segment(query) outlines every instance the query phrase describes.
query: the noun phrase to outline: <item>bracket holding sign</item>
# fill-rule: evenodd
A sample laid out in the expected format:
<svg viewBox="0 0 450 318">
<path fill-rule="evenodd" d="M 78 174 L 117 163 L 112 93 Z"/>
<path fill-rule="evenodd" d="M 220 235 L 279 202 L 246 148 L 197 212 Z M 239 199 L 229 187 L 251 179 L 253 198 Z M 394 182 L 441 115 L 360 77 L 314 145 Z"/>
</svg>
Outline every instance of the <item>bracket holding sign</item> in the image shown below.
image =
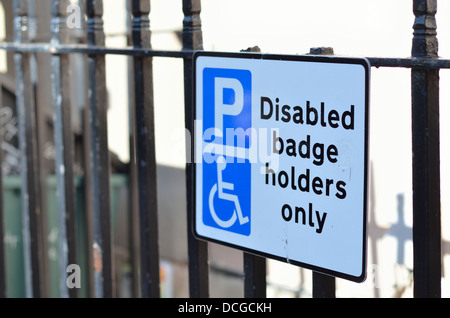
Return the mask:
<svg viewBox="0 0 450 318">
<path fill-rule="evenodd" d="M 326 274 L 359 282 L 366 278 L 368 155 L 368 128 L 370 64 L 366 59 L 325 56 L 294 56 L 242 53 L 197 52 L 194 56 L 195 153 L 195 194 L 194 233 L 198 238 L 219 243 L 262 256 L 280 260 Z"/>
</svg>

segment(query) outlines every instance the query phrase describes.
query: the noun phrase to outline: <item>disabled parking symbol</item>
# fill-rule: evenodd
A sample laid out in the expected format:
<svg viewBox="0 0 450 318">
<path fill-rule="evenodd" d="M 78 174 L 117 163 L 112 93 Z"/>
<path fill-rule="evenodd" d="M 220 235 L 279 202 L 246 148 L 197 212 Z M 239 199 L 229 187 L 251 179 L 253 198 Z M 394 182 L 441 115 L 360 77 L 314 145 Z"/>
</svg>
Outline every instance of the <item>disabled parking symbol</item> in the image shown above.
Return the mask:
<svg viewBox="0 0 450 318">
<path fill-rule="evenodd" d="M 202 165 L 203 177 L 203 223 L 206 225 L 243 235 L 250 235 L 251 229 L 251 164 L 245 150 L 250 147 L 250 136 L 244 136 L 242 142 L 237 141 L 235 131 L 247 131 L 251 126 L 251 72 L 247 70 L 206 68 L 203 71 L 203 133 L 209 129 L 213 129 L 214 135 L 209 142 L 214 144 L 214 147 L 208 147 L 208 156 L 215 159 L 208 162 L 203 159 Z M 237 151 L 241 147 L 245 151 Z"/>
</svg>

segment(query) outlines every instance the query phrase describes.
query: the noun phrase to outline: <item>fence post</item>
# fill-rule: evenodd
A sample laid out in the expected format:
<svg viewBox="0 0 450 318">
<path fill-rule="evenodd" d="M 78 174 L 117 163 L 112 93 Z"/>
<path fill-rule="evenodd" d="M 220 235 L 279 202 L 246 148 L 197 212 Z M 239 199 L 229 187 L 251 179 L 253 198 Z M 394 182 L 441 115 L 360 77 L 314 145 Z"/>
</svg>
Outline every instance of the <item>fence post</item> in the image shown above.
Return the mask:
<svg viewBox="0 0 450 318">
<path fill-rule="evenodd" d="M 136 156 L 136 116 L 135 111 L 134 70 L 134 59 L 130 56 L 127 61 L 128 69 L 128 86 L 129 90 L 128 95 L 128 109 L 129 113 L 128 120 L 129 125 L 128 130 L 130 167 L 129 176 L 129 227 L 128 225 L 129 233 L 128 237 L 130 241 L 129 245 L 131 256 L 132 286 L 132 295 L 136 298 L 141 296 L 141 285 L 140 264 L 141 262 L 140 249 L 139 196 L 138 174 Z M 127 45 L 133 45 L 132 34 L 132 11 L 131 0 L 126 0 L 127 14 Z"/>
<path fill-rule="evenodd" d="M 193 234 L 194 196 L 194 176 L 195 170 L 194 153 L 190 149 L 186 149 L 187 154 L 186 161 L 186 185 L 187 207 L 187 224 L 188 248 L 189 270 L 189 286 L 190 296 L 196 298 L 200 297 L 204 298 L 209 296 L 209 276 L 207 243 L 196 239 Z M 201 11 L 201 0 L 183 0 L 183 11 L 184 15 L 183 26 L 183 50 L 203 50 L 200 13 Z M 191 138 L 185 142 L 189 146 L 194 144 L 194 116 L 193 93 L 193 61 L 191 57 L 184 59 L 185 110 L 185 127 L 190 134 L 185 138 Z"/>
<path fill-rule="evenodd" d="M 313 272 L 313 298 L 335 298 L 336 296 L 335 294 L 336 280 L 334 277 L 323 274 L 317 272 Z"/>
<path fill-rule="evenodd" d="M 244 262 L 244 296 L 247 298 L 265 298 L 267 294 L 266 291 L 267 286 L 266 277 L 266 258 L 243 252 Z"/>
<path fill-rule="evenodd" d="M 114 288 L 111 225 L 110 200 L 110 165 L 107 134 L 107 99 L 105 71 L 105 55 L 88 55 L 89 95 L 89 135 L 90 158 L 89 166 L 91 178 L 90 180 L 92 191 L 86 199 L 92 203 L 94 239 L 92 248 L 93 258 L 95 293 L 95 297 L 113 297 Z M 105 35 L 103 29 L 103 0 L 87 0 L 86 4 L 87 22 L 87 45 L 92 46 L 105 46 Z"/>
<path fill-rule="evenodd" d="M 266 277 L 267 273 L 267 267 L 266 258 L 257 256 L 249 253 L 243 252 L 244 274 L 244 296 L 247 298 L 266 298 L 267 294 L 266 290 L 267 288 L 267 281 Z M 260 48 L 256 46 L 246 48 L 240 51 L 243 52 L 254 52 L 258 53 L 261 52 Z"/>
<path fill-rule="evenodd" d="M 441 247 L 440 190 L 439 134 L 439 69 L 428 69 L 412 68 L 411 73 L 412 105 L 413 194 L 413 231 L 414 267 L 414 297 L 441 297 Z M 412 47 L 412 57 L 438 58 L 438 45 L 435 16 L 437 8 L 437 0 L 413 0 L 413 10 L 415 17 Z"/>
<path fill-rule="evenodd" d="M 73 166 L 74 151 L 73 146 L 72 117 L 71 119 L 70 82 L 69 73 L 70 65 L 68 55 L 54 55 L 51 57 L 52 77 L 52 95 L 54 110 L 55 174 L 56 172 L 57 191 L 56 193 L 58 210 L 59 222 L 58 232 L 59 236 L 60 286 L 60 296 L 65 298 L 78 296 L 78 292 L 77 288 L 69 289 L 67 285 L 67 269 L 69 264 L 78 264 L 76 237 L 75 192 Z M 68 0 L 54 0 L 51 4 L 51 12 L 52 16 L 51 25 L 51 43 L 55 45 L 68 43 L 68 35 L 65 18 L 69 2 Z"/>
<path fill-rule="evenodd" d="M 25 272 L 26 296 L 38 298 L 43 296 L 44 286 L 42 275 L 43 254 L 42 249 L 42 230 L 39 225 L 41 224 L 41 196 L 39 184 L 38 151 L 36 115 L 34 92 L 31 77 L 32 72 L 31 59 L 31 53 L 15 53 L 14 57 L 16 82 L 16 100 L 18 119 L 18 126 L 19 146 L 21 154 L 21 192 Z M 19 44 L 29 42 L 28 35 L 29 31 L 28 18 L 28 0 L 14 0 L 13 4 L 14 12 L 14 41 Z"/>
<path fill-rule="evenodd" d="M 159 261 L 157 205 L 157 185 L 155 147 L 155 132 L 154 121 L 152 63 L 152 58 L 134 57 L 134 70 L 135 124 L 135 138 L 138 185 L 138 195 L 140 223 L 141 269 L 141 287 L 142 297 L 160 297 Z M 150 6 L 150 0 L 132 0 L 132 36 L 134 48 L 151 48 L 150 40 L 151 36 L 149 20 Z"/>
</svg>

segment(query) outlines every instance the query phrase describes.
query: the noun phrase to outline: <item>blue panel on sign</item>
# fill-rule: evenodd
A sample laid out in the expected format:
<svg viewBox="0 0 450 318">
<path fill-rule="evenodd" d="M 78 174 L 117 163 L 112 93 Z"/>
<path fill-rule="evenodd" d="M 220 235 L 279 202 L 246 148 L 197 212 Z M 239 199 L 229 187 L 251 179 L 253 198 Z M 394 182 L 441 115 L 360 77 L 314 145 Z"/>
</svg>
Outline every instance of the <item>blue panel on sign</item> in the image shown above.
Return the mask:
<svg viewBox="0 0 450 318">
<path fill-rule="evenodd" d="M 217 162 L 209 163 L 203 163 L 203 212 L 203 223 L 206 225 L 245 235 L 250 235 L 251 229 L 251 217 L 250 213 L 251 207 L 251 187 L 250 182 L 251 174 L 250 170 L 251 164 L 247 159 L 245 163 L 226 163 L 222 156 Z"/>
<path fill-rule="evenodd" d="M 247 70 L 224 69 L 214 68 L 205 68 L 203 72 L 203 127 L 204 141 L 214 144 L 215 147 L 205 148 L 204 159 L 208 157 L 214 160 L 203 160 L 203 212 L 203 221 L 205 225 L 248 236 L 251 230 L 251 164 L 245 152 L 237 151 L 238 147 L 244 150 L 250 148 L 252 120 L 251 89 L 251 72 Z"/>
<path fill-rule="evenodd" d="M 209 129 L 211 133 L 216 137 L 214 143 L 226 144 L 233 147 L 236 143 L 235 138 L 227 140 L 226 135 L 231 136 L 238 128 L 246 132 L 248 128 L 248 133 L 245 137 L 245 149 L 250 147 L 250 128 L 252 127 L 251 96 L 251 72 L 247 70 L 224 69 L 212 68 L 205 68 L 203 72 L 203 128 L 204 132 Z M 214 128 L 216 133 L 212 132 Z"/>
</svg>

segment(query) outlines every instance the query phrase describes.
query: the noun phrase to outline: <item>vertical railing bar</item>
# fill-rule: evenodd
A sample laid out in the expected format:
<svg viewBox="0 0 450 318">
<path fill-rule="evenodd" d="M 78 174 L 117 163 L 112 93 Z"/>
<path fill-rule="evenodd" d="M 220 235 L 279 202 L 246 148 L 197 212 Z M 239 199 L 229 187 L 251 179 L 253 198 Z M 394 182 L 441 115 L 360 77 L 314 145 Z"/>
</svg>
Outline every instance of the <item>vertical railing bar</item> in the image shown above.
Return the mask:
<svg viewBox="0 0 450 318">
<path fill-rule="evenodd" d="M 155 136 L 153 98 L 152 58 L 134 57 L 135 119 L 135 133 L 136 157 L 138 184 L 138 194 L 140 225 L 141 267 L 141 297 L 151 297 L 155 298 L 160 296 L 158 230 L 157 205 L 157 180 L 156 171 Z M 132 0 L 132 36 L 134 48 L 151 48 L 150 38 L 151 39 L 149 15 L 150 11 L 150 0 Z"/>
<path fill-rule="evenodd" d="M 113 297 L 114 288 L 113 273 L 112 241 L 110 199 L 110 165 L 107 134 L 107 117 L 105 63 L 105 55 L 88 55 L 89 93 L 89 105 L 90 145 L 90 168 L 92 188 L 92 201 L 94 233 L 93 252 L 95 296 L 108 298 Z M 103 28 L 103 2 L 99 0 L 87 0 L 86 4 L 87 22 L 87 41 L 90 46 L 105 46 L 105 36 Z"/>
<path fill-rule="evenodd" d="M 130 91 L 129 95 L 129 134 L 130 156 L 130 170 L 129 177 L 130 175 L 129 188 L 129 205 L 130 209 L 129 220 L 129 231 L 130 247 L 132 270 L 132 284 L 133 296 L 137 298 L 140 296 L 140 261 L 141 257 L 140 252 L 139 210 L 138 193 L 138 176 L 135 151 L 136 147 L 135 142 L 135 129 L 136 117 L 133 105 L 134 97 L 134 92 Z M 132 78 L 134 73 L 131 69 L 133 66 L 130 60 L 129 67 L 129 87 L 134 87 L 134 82 Z"/>
<path fill-rule="evenodd" d="M 38 83 L 40 74 L 42 68 L 38 67 L 40 61 L 42 61 L 42 56 L 34 52 L 30 54 L 31 76 L 31 82 L 35 107 L 36 139 L 36 150 L 36 162 L 34 163 L 37 168 L 38 173 L 37 178 L 37 185 L 40 189 L 38 200 L 40 209 L 40 213 L 37 219 L 38 230 L 41 234 L 39 237 L 40 250 L 44 252 L 40 266 L 41 297 L 48 297 L 48 290 L 47 286 L 49 282 L 50 276 L 48 269 L 49 260 L 45 253 L 48 249 L 47 228 L 47 198 L 46 194 L 47 186 L 47 178 L 51 168 L 48 161 L 45 158 L 44 151 L 39 150 L 44 149 L 47 138 L 46 122 L 45 119 L 48 114 L 45 109 L 41 105 L 43 98 L 42 90 L 38 89 Z M 32 43 L 38 39 L 38 33 L 37 15 L 39 14 L 40 8 L 36 6 L 36 0 L 28 0 L 28 37 L 29 41 L 27 45 Z"/>
<path fill-rule="evenodd" d="M 336 297 L 335 292 L 336 285 L 336 281 L 335 277 L 330 276 L 317 272 L 313 272 L 313 298 L 334 298 Z"/>
<path fill-rule="evenodd" d="M 3 175 L 2 171 L 3 155 L 2 145 L 4 141 L 3 134 L 0 134 L 0 298 L 7 298 L 7 289 L 6 268 L 7 264 L 5 244 L 5 219 L 4 212 L 3 185 Z M 1 81 L 0 82 L 0 112 L 3 106 L 3 101 Z M 1 129 L 4 127 L 0 127 L 0 131 Z"/>
<path fill-rule="evenodd" d="M 18 119 L 19 146 L 21 154 L 21 187 L 22 209 L 23 235 L 26 290 L 26 297 L 41 297 L 43 284 L 41 274 L 41 267 L 43 254 L 41 248 L 40 239 L 42 234 L 39 225 L 39 219 L 41 211 L 40 202 L 39 174 L 37 164 L 37 149 L 35 105 L 31 80 L 31 58 L 29 54 L 15 53 L 14 57 L 16 74 L 16 100 Z M 28 2 L 25 0 L 15 0 L 13 4 L 15 17 L 14 26 L 14 39 L 16 43 L 28 43 Z"/>
<path fill-rule="evenodd" d="M 412 68 L 411 75 L 412 110 L 413 192 L 413 245 L 414 297 L 441 297 L 441 239 L 440 194 L 440 169 L 439 128 L 439 70 Z M 415 17 L 412 47 L 412 57 L 438 58 L 438 45 L 435 16 L 437 9 L 437 0 L 413 0 L 413 10 Z"/>
<path fill-rule="evenodd" d="M 91 137 L 89 121 L 89 111 L 88 106 L 86 106 L 83 111 L 83 120 L 82 124 L 83 128 L 83 157 L 84 173 L 83 192 L 85 200 L 84 199 L 83 207 L 85 211 L 84 218 L 86 226 L 86 242 L 85 247 L 87 252 L 86 259 L 86 263 L 88 267 L 85 272 L 88 276 L 88 295 L 90 298 L 95 297 L 95 291 L 94 266 L 93 268 L 94 260 L 94 254 L 93 247 L 94 235 L 92 195 L 93 195 L 91 179 L 92 179 L 92 173 L 90 168 L 91 164 L 90 147 L 90 141 Z M 87 57 L 85 57 L 85 79 L 86 79 L 84 87 L 85 91 L 89 91 L 88 74 Z M 85 105 L 90 105 L 89 104 L 89 98 L 86 93 L 85 100 Z"/>
<path fill-rule="evenodd" d="M 94 248 L 93 250 L 94 234 L 93 200 L 92 181 L 92 172 L 90 168 L 91 164 L 90 147 L 91 134 L 89 120 L 90 114 L 88 104 L 89 106 L 89 94 L 84 94 L 84 104 L 82 124 L 83 133 L 82 136 L 82 149 L 84 173 L 83 191 L 84 197 L 83 207 L 84 209 L 84 221 L 86 225 L 86 235 L 84 248 L 86 248 L 86 260 L 87 268 L 81 273 L 86 273 L 88 282 L 88 297 L 91 298 L 95 297 L 94 258 Z M 89 91 L 90 85 L 88 76 L 89 76 L 88 55 L 82 55 L 84 69 L 81 71 L 85 79 L 84 84 L 82 88 L 85 92 Z M 81 22 L 82 29 L 78 35 L 77 33 L 77 43 L 87 43 L 87 21 L 83 18 Z M 80 14 L 84 15 L 86 12 L 86 1 L 78 0 L 78 4 L 80 8 Z"/>
<path fill-rule="evenodd" d="M 25 292 L 28 298 L 33 297 L 32 280 L 31 255 L 30 221 L 29 210 L 27 178 L 26 153 L 25 117 L 23 89 L 24 83 L 22 65 L 22 61 L 24 58 L 24 54 L 16 53 L 14 54 L 16 89 L 16 99 L 18 122 L 18 127 L 19 149 L 21 153 L 21 171 L 20 175 L 21 179 L 22 228 L 24 255 Z M 15 0 L 13 4 L 14 14 L 14 42 L 19 43 L 23 42 L 22 27 L 26 22 L 27 7 L 23 0 Z"/>
<path fill-rule="evenodd" d="M 54 130 L 56 179 L 57 183 L 57 201 L 59 221 L 59 247 L 60 277 L 59 284 L 61 297 L 77 297 L 77 288 L 68 288 L 67 282 L 67 269 L 70 264 L 77 264 L 76 226 L 75 205 L 74 197 L 75 193 L 74 185 L 73 162 L 74 154 L 72 136 L 71 107 L 69 87 L 69 57 L 66 55 L 54 55 L 51 57 L 52 77 L 52 95 L 54 107 Z M 68 35 L 66 27 L 65 18 L 69 1 L 67 0 L 54 0 L 51 4 L 51 11 L 52 15 L 51 28 L 52 44 L 56 45 L 68 42 Z"/>
<path fill-rule="evenodd" d="M 90 93 L 86 94 L 86 101 L 83 117 L 83 140 L 84 162 L 85 171 L 84 174 L 84 192 L 85 198 L 84 207 L 86 211 L 85 219 L 86 223 L 87 257 L 89 281 L 89 297 L 92 298 L 97 296 L 97 290 L 102 288 L 101 284 L 97 287 L 96 269 L 94 261 L 95 260 L 94 253 L 94 228 L 93 193 L 93 184 L 91 180 L 93 179 L 91 148 L 91 140 L 92 138 L 90 120 L 91 115 L 90 112 Z M 89 93 L 92 85 L 89 77 L 90 73 L 89 56 L 86 56 L 86 64 L 85 68 L 86 76 L 86 81 L 85 88 Z M 87 31 L 88 27 L 85 21 L 86 39 L 87 44 Z M 86 3 L 82 1 L 84 5 L 84 12 L 86 15 Z"/>
<path fill-rule="evenodd" d="M 266 276 L 266 258 L 247 253 L 244 253 L 244 293 L 244 297 L 249 298 L 266 298 L 267 294 L 266 291 L 267 287 Z"/>
<path fill-rule="evenodd" d="M 249 253 L 243 252 L 244 274 L 244 296 L 247 298 L 265 298 L 267 293 L 266 268 L 267 268 L 266 259 Z M 258 46 L 254 46 L 246 49 L 241 50 L 241 52 L 262 52 Z"/>
<path fill-rule="evenodd" d="M 194 198 L 195 194 L 194 185 L 194 175 L 195 171 L 194 154 L 191 148 L 194 140 L 194 116 L 193 93 L 193 63 L 192 59 L 184 59 L 184 77 L 185 99 L 185 124 L 187 136 L 186 137 L 186 185 L 187 207 L 187 223 L 189 274 L 189 288 L 190 296 L 197 298 L 199 297 L 204 298 L 209 297 L 209 279 L 208 256 L 208 246 L 206 242 L 198 240 L 194 237 L 193 232 Z M 201 9 L 201 0 L 183 0 L 183 11 L 184 15 L 182 36 L 183 38 L 183 50 L 203 50 L 201 23 L 200 15 Z"/>
<path fill-rule="evenodd" d="M 130 55 L 127 59 L 128 79 L 129 94 L 128 92 L 129 116 L 128 120 L 129 126 L 129 152 L 130 156 L 129 189 L 129 205 L 130 209 L 129 218 L 129 231 L 130 247 L 132 271 L 132 293 L 135 298 L 139 298 L 141 294 L 140 281 L 140 239 L 139 222 L 138 181 L 138 177 L 136 157 L 136 139 L 135 135 L 136 127 L 135 102 L 134 79 L 134 59 Z M 127 46 L 133 46 L 132 35 L 132 15 L 131 0 L 127 0 L 126 6 L 128 11 L 127 18 Z"/>
</svg>

